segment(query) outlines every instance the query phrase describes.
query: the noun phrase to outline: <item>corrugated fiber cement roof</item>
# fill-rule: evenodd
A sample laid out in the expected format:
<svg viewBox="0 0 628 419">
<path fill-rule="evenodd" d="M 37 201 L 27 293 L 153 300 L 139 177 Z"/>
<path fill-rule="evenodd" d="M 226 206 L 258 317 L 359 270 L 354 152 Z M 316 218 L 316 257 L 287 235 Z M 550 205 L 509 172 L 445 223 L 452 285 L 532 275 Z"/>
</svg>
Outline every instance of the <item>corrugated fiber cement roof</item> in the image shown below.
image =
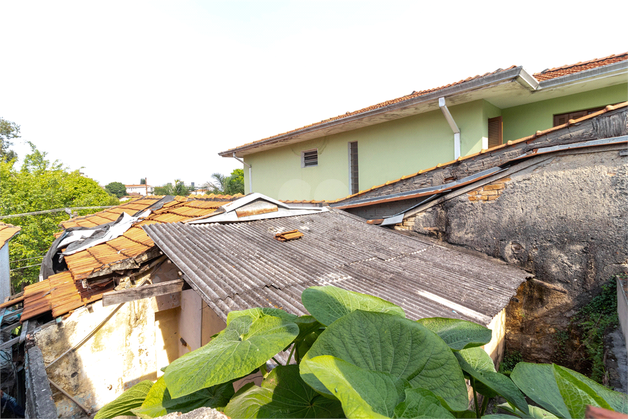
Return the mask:
<svg viewBox="0 0 628 419">
<path fill-rule="evenodd" d="M 305 288 L 316 285 L 332 285 L 349 290 L 375 295 L 401 306 L 409 318 L 438 317 L 460 318 L 486 324 L 507 305 L 521 283 L 531 275 L 521 270 L 494 259 L 480 257 L 444 246 L 426 238 L 410 237 L 395 231 L 369 225 L 359 218 L 340 210 L 333 209 L 324 213 L 240 223 L 195 225 L 177 223 L 160 225 L 152 224 L 143 227 L 160 249 L 176 264 L 192 287 L 197 290 L 212 309 L 224 319 L 230 311 L 258 307 L 277 307 L 298 315 L 307 313 L 299 298 Z M 274 234 L 296 229 L 305 234 L 302 238 L 285 242 L 275 241 Z"/>
</svg>

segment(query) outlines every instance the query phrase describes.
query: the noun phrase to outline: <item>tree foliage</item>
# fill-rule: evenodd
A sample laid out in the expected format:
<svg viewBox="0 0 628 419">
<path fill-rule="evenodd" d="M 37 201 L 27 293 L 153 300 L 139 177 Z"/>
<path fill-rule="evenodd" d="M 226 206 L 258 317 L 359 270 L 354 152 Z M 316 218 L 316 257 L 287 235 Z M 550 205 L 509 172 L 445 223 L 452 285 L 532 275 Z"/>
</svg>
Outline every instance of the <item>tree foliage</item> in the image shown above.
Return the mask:
<svg viewBox="0 0 628 419">
<path fill-rule="evenodd" d="M 92 179 L 84 177 L 77 171 L 68 171 L 58 161 L 50 162 L 46 157 L 46 153 L 39 150 L 30 142 L 31 153 L 26 156 L 20 169 L 15 168 L 15 161 L 0 162 L 0 215 L 18 214 L 53 209 L 90 206 L 116 205 L 120 203 L 117 198 L 111 196 Z M 64 212 L 9 218 L 2 221 L 22 227 L 21 233 L 12 240 L 9 247 L 12 285 L 16 286 L 36 282 L 38 275 L 40 262 L 54 240 L 54 233 L 61 230 L 59 223 L 68 219 L 68 215 Z M 81 210 L 78 215 L 85 215 L 99 210 Z"/>
<path fill-rule="evenodd" d="M 208 190 L 207 194 L 222 194 L 227 195 L 244 194 L 244 173 L 243 169 L 234 169 L 229 177 L 218 173 L 211 174 L 212 180 L 205 185 Z"/>
<path fill-rule="evenodd" d="M 174 185 L 171 183 L 167 183 L 166 185 L 157 187 L 154 188 L 154 195 L 164 195 L 187 196 L 194 188 L 186 186 L 182 180 L 177 179 L 174 181 Z"/>
<path fill-rule="evenodd" d="M 13 159 L 17 158 L 17 153 L 9 148 L 14 144 L 10 140 L 20 137 L 20 126 L 12 122 L 6 120 L 0 117 L 0 161 L 7 162 Z"/>
<path fill-rule="evenodd" d="M 215 408 L 234 418 L 361 418 L 478 417 L 500 419 L 511 417 L 564 417 L 583 418 L 586 404 L 628 413 L 627 395 L 613 391 L 574 371 L 552 364 L 517 364 L 510 378 L 496 371 L 492 360 L 482 347 L 491 341 L 492 333 L 488 328 L 463 320 L 435 318 L 413 321 L 406 318 L 402 309 L 387 301 L 371 296 L 328 286 L 308 288 L 302 295 L 302 303 L 313 316 L 295 316 L 280 309 L 258 308 L 228 313 L 227 327 L 204 346 L 180 358 L 168 366 L 163 377 L 153 387 L 141 407 L 130 411 L 143 418 L 157 417 L 172 411 L 187 411 L 202 406 Z M 264 377 L 260 387 L 248 383 L 233 395 L 226 391 L 234 381 L 258 370 Z M 506 414 L 484 416 L 489 399 L 502 396 L 507 402 L 499 406 Z M 122 395 L 102 409 L 107 412 L 126 409 L 129 397 Z M 468 411 L 469 399 L 465 380 L 471 383 L 474 409 Z M 290 352 L 283 366 L 273 354 Z M 269 373 L 267 365 L 271 358 L 276 365 Z M 528 405 L 526 396 L 542 407 Z M 483 395 L 483 403 L 479 405 L 477 393 Z M 289 363 L 295 353 L 296 364 Z M 98 413 L 100 418 L 114 417 Z"/>
<path fill-rule="evenodd" d="M 120 182 L 111 182 L 105 186 L 105 190 L 118 198 L 122 198 L 122 197 L 127 195 L 127 193 L 125 185 Z"/>
</svg>

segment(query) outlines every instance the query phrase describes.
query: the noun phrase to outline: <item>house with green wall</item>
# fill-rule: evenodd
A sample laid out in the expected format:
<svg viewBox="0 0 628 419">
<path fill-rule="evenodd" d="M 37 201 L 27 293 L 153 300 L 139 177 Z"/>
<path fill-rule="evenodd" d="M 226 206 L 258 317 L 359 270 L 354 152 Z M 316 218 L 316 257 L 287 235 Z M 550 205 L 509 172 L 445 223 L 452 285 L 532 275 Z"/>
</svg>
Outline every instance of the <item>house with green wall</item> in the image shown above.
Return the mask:
<svg viewBox="0 0 628 419">
<path fill-rule="evenodd" d="M 597 111 L 605 106 L 628 101 L 628 52 L 547 70 L 532 75 L 519 65 L 470 78 L 443 87 L 417 92 L 244 145 L 219 153 L 223 157 L 235 158 L 243 163 L 245 172 L 245 193 L 258 192 L 280 200 L 335 200 L 403 176 L 497 146 L 567 122 Z"/>
</svg>

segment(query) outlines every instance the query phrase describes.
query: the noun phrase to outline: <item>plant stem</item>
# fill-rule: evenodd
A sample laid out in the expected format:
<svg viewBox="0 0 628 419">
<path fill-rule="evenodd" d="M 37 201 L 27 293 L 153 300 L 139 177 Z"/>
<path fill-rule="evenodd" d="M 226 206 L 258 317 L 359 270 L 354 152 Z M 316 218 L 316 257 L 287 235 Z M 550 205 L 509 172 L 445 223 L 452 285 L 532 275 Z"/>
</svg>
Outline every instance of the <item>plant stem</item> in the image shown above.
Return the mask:
<svg viewBox="0 0 628 419">
<path fill-rule="evenodd" d="M 485 395 L 484 396 L 481 408 L 480 415 L 484 415 L 486 411 L 487 406 L 489 401 L 489 397 Z"/>
<path fill-rule="evenodd" d="M 296 346 L 296 342 L 294 343 L 288 358 L 286 364 L 287 365 L 289 365 L 291 359 L 293 354 L 295 353 Z"/>
<path fill-rule="evenodd" d="M 473 390 L 474 401 L 476 414 L 476 417 L 479 418 L 481 417 L 480 414 L 477 398 L 477 393 L 475 389 L 475 380 L 472 376 L 471 378 L 471 382 Z"/>
<path fill-rule="evenodd" d="M 266 363 L 265 363 L 260 366 L 260 370 L 262 373 L 263 377 L 265 377 L 269 374 L 268 373 L 266 366 Z"/>
<path fill-rule="evenodd" d="M 274 357 L 272 357 L 273 361 L 278 365 L 283 365 Z"/>
</svg>

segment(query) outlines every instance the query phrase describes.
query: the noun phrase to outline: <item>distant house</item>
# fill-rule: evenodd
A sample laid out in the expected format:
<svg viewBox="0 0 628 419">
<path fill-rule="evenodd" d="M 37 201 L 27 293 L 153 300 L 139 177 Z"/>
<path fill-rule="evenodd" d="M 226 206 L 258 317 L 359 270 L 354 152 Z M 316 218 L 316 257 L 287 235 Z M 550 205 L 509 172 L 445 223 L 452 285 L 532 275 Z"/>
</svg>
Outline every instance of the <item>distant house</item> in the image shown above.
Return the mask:
<svg viewBox="0 0 628 419">
<path fill-rule="evenodd" d="M 154 187 L 149 185 L 141 184 L 133 184 L 131 185 L 125 185 L 126 190 L 128 195 L 134 195 L 138 194 L 144 196 L 148 195 L 152 195 L 154 192 Z"/>
<path fill-rule="evenodd" d="M 628 85 L 628 52 L 530 74 L 519 65 L 473 77 L 441 87 L 409 94 L 404 96 L 221 152 L 221 156 L 243 159 L 245 166 L 245 189 L 247 193 L 254 191 L 282 200 L 337 199 L 409 174 L 485 150 L 565 123 L 626 100 Z"/>
<path fill-rule="evenodd" d="M 20 232 L 21 227 L 15 226 L 8 224 L 0 223 L 0 304 L 11 294 L 10 281 L 10 266 L 8 244 L 11 239 Z"/>
</svg>

